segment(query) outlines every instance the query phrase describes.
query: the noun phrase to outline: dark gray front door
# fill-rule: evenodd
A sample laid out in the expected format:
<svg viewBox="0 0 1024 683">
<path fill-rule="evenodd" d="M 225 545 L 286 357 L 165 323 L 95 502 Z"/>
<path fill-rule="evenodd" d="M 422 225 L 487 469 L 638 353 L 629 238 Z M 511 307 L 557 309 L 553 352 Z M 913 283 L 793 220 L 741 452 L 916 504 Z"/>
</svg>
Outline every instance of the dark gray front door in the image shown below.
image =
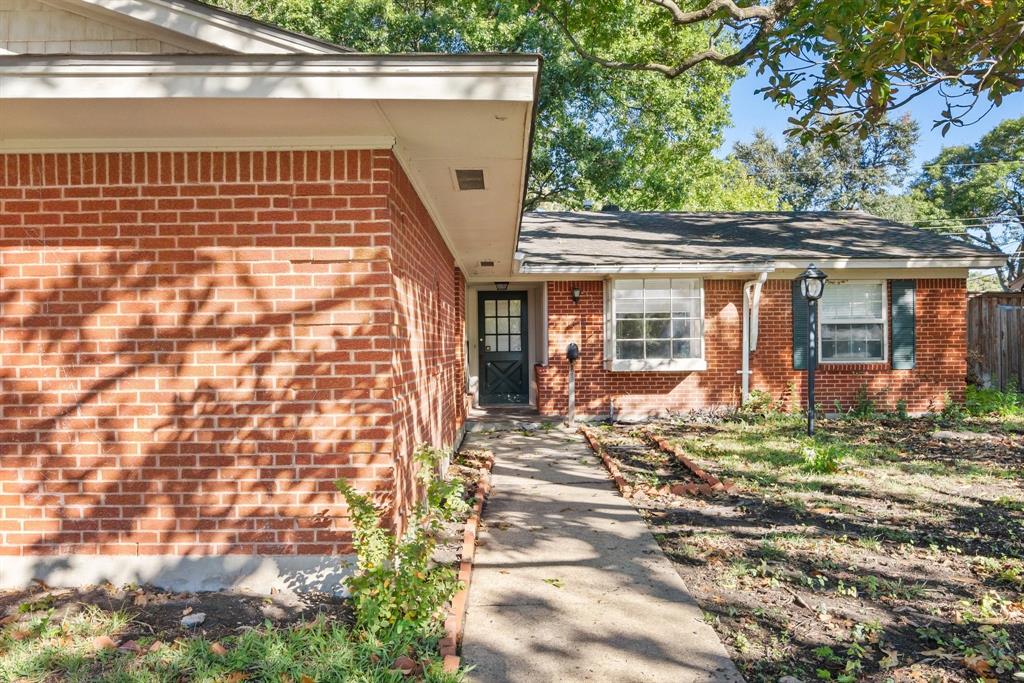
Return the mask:
<svg viewBox="0 0 1024 683">
<path fill-rule="evenodd" d="M 527 294 L 523 292 L 480 292 L 478 300 L 480 367 L 480 403 L 485 404 L 526 404 L 529 399 L 529 386 L 527 340 Z"/>
</svg>

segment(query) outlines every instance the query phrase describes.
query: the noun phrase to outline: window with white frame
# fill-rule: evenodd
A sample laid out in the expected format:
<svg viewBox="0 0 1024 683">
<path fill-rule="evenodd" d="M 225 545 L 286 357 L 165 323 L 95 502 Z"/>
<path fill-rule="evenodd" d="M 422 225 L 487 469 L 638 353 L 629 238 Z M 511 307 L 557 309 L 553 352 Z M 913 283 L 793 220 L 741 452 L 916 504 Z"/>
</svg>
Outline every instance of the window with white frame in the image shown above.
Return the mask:
<svg viewBox="0 0 1024 683">
<path fill-rule="evenodd" d="M 703 358 L 703 308 L 701 279 L 624 279 L 611 281 L 611 340 L 612 368 L 625 370 L 660 369 L 697 369 Z"/>
<path fill-rule="evenodd" d="M 820 354 L 822 362 L 863 362 L 884 361 L 886 357 L 887 322 L 885 285 L 884 281 L 847 281 L 843 282 L 827 282 L 820 304 Z"/>
</svg>

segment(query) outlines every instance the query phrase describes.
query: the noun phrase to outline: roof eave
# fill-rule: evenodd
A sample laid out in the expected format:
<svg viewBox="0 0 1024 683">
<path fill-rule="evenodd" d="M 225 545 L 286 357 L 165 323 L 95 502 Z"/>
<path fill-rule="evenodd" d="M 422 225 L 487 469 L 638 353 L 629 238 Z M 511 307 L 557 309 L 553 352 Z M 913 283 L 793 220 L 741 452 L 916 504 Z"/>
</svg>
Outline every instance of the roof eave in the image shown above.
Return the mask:
<svg viewBox="0 0 1024 683">
<path fill-rule="evenodd" d="M 527 255 L 518 270 L 521 275 L 574 275 L 663 274 L 770 273 L 780 270 L 804 269 L 812 262 L 819 267 L 840 270 L 891 269 L 972 269 L 997 267 L 1005 264 L 1005 258 L 990 256 L 968 257 L 934 257 L 875 259 L 820 259 L 811 257 L 797 261 L 791 260 L 781 260 L 750 262 L 698 262 L 607 264 L 530 264 Z"/>
</svg>

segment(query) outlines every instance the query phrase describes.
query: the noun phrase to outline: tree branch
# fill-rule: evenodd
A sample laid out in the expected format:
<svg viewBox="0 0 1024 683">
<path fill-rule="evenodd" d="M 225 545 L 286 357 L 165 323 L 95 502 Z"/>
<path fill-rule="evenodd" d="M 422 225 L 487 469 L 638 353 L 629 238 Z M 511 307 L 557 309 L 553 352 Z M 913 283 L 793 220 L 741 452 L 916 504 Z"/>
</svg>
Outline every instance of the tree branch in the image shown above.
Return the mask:
<svg viewBox="0 0 1024 683">
<path fill-rule="evenodd" d="M 730 0 L 711 0 L 701 9 L 685 12 L 672 0 L 645 0 L 650 3 L 663 8 L 670 12 L 673 18 L 673 23 L 680 25 L 687 25 L 704 21 L 723 11 L 729 15 L 732 19 L 740 21 L 753 19 L 775 22 L 780 16 L 776 13 L 776 7 L 782 2 L 767 6 L 740 7 Z"/>
<path fill-rule="evenodd" d="M 657 62 L 634 62 L 604 58 L 586 49 L 571 30 L 566 22 L 545 6 L 541 9 L 559 28 L 570 42 L 576 52 L 584 59 L 610 69 L 629 71 L 643 71 L 659 73 L 670 79 L 675 78 L 704 62 L 712 62 L 726 66 L 737 66 L 743 64 L 756 52 L 758 45 L 779 19 L 792 9 L 796 0 L 778 0 L 770 7 L 759 6 L 740 8 L 730 0 L 712 0 L 703 9 L 692 12 L 682 12 L 672 0 L 644 0 L 668 9 L 674 16 L 674 23 L 683 25 L 695 23 L 709 18 L 719 11 L 726 10 L 730 15 L 742 20 L 753 19 L 760 24 L 754 34 L 742 47 L 731 53 L 724 53 L 711 47 L 686 57 L 673 66 Z"/>
</svg>

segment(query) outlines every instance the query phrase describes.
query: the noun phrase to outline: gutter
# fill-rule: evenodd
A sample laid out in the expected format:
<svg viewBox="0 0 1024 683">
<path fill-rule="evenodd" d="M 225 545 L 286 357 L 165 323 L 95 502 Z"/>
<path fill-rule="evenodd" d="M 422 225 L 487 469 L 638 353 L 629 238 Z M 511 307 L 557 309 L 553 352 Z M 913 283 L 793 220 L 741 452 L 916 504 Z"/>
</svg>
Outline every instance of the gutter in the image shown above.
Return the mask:
<svg viewBox="0 0 1024 683">
<path fill-rule="evenodd" d="M 757 349 L 759 329 L 759 309 L 763 285 L 767 279 L 768 272 L 762 272 L 757 280 L 752 280 L 745 283 L 743 288 L 742 347 L 741 383 L 742 391 L 741 405 L 745 405 L 749 397 L 750 361 L 750 354 Z"/>
<path fill-rule="evenodd" d="M 625 273 L 643 274 L 654 273 L 689 274 L 712 273 L 766 273 L 775 272 L 777 265 L 773 262 L 767 261 L 748 263 L 711 263 L 707 262 L 642 264 L 618 265 L 583 265 L 575 266 L 553 265 L 531 265 L 523 259 L 517 273 L 524 274 L 558 274 L 573 275 L 577 274 L 610 275 Z"/>
</svg>

